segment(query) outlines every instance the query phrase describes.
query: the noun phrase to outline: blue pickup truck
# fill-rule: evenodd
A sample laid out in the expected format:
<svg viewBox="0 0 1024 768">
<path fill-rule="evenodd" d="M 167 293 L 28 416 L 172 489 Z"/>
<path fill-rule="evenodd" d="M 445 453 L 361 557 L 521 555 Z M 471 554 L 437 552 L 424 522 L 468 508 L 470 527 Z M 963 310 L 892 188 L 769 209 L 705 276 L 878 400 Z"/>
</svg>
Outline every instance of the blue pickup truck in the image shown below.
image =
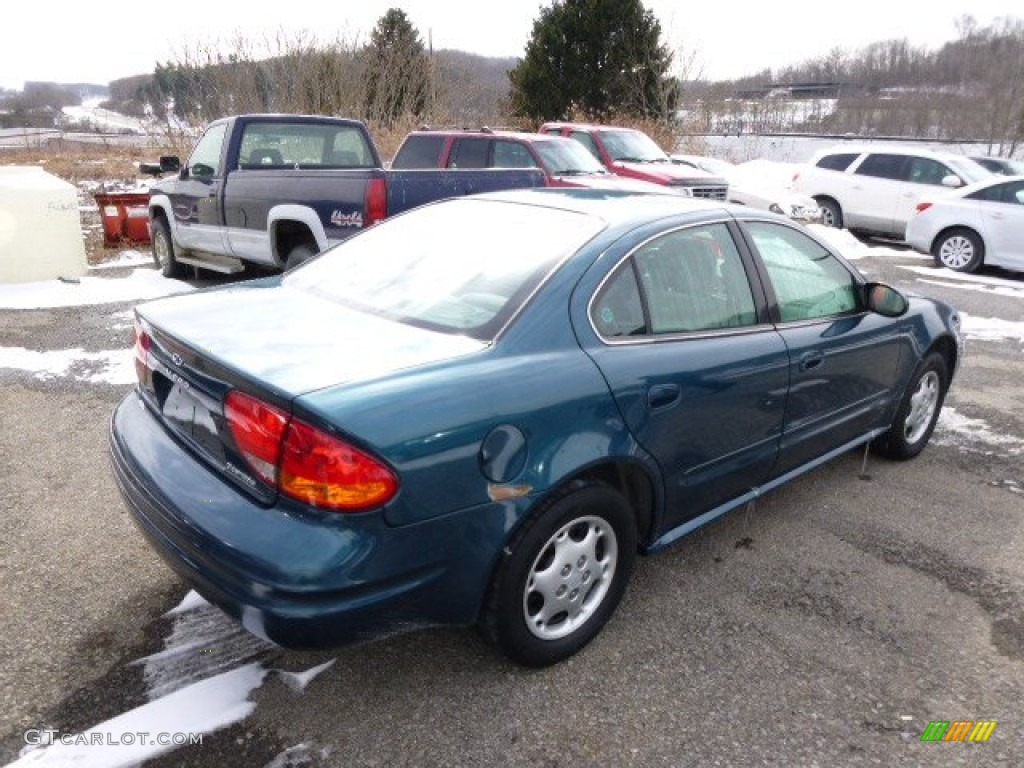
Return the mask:
<svg viewBox="0 0 1024 768">
<path fill-rule="evenodd" d="M 545 185 L 543 173 L 535 169 L 413 170 L 385 171 L 376 147 L 364 124 L 358 120 L 307 115 L 255 114 L 223 118 L 209 124 L 184 164 L 175 156 L 162 157 L 159 170 L 175 174 L 152 185 L 148 208 L 154 259 L 165 276 L 177 276 L 186 264 L 225 273 L 241 272 L 247 264 L 285 270 L 390 215 L 443 198 L 483 192 Z"/>
</svg>

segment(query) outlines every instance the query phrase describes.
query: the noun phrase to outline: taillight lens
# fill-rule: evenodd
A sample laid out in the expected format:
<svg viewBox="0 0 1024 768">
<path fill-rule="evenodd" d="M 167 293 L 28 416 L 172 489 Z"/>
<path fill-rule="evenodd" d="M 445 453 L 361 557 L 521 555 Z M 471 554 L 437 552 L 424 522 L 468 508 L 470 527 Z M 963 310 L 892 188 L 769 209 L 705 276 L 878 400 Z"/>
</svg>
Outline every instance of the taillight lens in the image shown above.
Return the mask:
<svg viewBox="0 0 1024 768">
<path fill-rule="evenodd" d="M 277 469 L 280 456 L 282 439 L 289 420 L 289 414 L 260 400 L 235 390 L 230 392 L 225 401 L 225 415 L 236 445 L 255 473 L 266 482 L 272 485 L 277 484 Z"/>
<path fill-rule="evenodd" d="M 398 490 L 398 479 L 384 464 L 344 441 L 291 416 L 287 412 L 234 389 L 225 400 L 225 416 L 237 446 L 251 468 L 258 476 L 287 496 L 319 508 L 338 511 L 360 511 L 387 503 Z"/>
<path fill-rule="evenodd" d="M 280 474 L 280 490 L 291 497 L 321 508 L 339 510 L 361 510 L 384 504 L 394 496 L 397 490 L 397 480 L 387 467 L 360 450 L 299 420 L 294 420 L 289 427 L 284 446 Z"/>
<path fill-rule="evenodd" d="M 149 353 L 152 346 L 152 339 L 149 333 L 145 329 L 137 317 L 134 322 L 133 334 L 134 338 L 134 360 L 137 379 L 142 385 L 147 382 L 150 368 L 149 363 Z"/>
<path fill-rule="evenodd" d="M 916 205 L 916 209 L 917 213 L 921 213 L 925 211 L 933 205 L 931 202 L 922 202 Z"/>
<path fill-rule="evenodd" d="M 370 226 L 383 220 L 387 214 L 387 197 L 386 182 L 384 178 L 373 178 L 369 180 L 366 192 L 365 205 L 365 226 Z"/>
</svg>

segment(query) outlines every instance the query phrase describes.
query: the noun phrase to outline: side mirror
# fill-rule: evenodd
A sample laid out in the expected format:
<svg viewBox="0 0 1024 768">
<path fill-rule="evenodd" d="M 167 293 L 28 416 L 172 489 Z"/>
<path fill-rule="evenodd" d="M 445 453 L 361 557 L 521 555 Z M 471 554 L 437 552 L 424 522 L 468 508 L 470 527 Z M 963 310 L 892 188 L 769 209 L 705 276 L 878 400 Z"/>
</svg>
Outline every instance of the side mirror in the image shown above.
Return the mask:
<svg viewBox="0 0 1024 768">
<path fill-rule="evenodd" d="M 950 174 L 942 178 L 941 182 L 942 186 L 952 188 L 958 188 L 964 185 L 960 177 L 954 174 Z"/>
<path fill-rule="evenodd" d="M 177 156 L 169 155 L 167 156 L 161 156 L 159 160 L 159 165 L 161 172 L 168 173 L 174 173 L 179 171 L 181 167 L 180 158 Z"/>
<path fill-rule="evenodd" d="M 886 317 L 899 317 L 906 313 L 909 307 L 908 300 L 897 289 L 882 283 L 868 283 L 865 287 L 867 308 L 871 311 Z"/>
</svg>

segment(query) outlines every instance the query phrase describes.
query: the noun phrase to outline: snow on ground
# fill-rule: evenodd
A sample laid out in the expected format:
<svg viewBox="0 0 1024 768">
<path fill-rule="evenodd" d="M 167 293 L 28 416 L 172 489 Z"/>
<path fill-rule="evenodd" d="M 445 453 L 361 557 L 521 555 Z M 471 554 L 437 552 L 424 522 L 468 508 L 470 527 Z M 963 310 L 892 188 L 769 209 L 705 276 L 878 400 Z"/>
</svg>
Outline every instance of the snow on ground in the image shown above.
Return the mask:
<svg viewBox="0 0 1024 768">
<path fill-rule="evenodd" d="M 1004 454 L 1015 456 L 1024 454 L 1024 439 L 994 431 L 986 421 L 963 415 L 954 408 L 945 405 L 940 414 L 933 437 L 934 443 L 985 455 Z"/>
<path fill-rule="evenodd" d="M 960 313 L 964 333 L 970 338 L 987 341 L 1017 340 L 1024 345 L 1024 322 L 1004 320 L 1000 318 L 984 318 Z"/>
<path fill-rule="evenodd" d="M 107 350 L 98 352 L 87 352 L 81 348 L 39 351 L 16 347 L 0 347 L 0 369 L 28 370 L 37 380 L 50 381 L 60 377 L 69 377 L 89 383 L 104 383 L 116 385 L 133 384 L 136 378 L 132 349 Z"/>
<path fill-rule="evenodd" d="M 153 256 L 147 252 L 129 249 L 125 249 L 118 252 L 116 256 L 100 264 L 90 266 L 90 270 L 101 270 L 134 266 L 143 266 L 153 264 Z"/>
<path fill-rule="evenodd" d="M 922 282 L 935 285 L 1017 298 L 1024 298 L 1024 281 L 1017 279 L 1010 279 L 987 275 L 982 275 L 958 272 L 947 268 L 921 267 L 910 265 L 896 265 L 903 269 L 921 275 L 918 279 Z"/>
<path fill-rule="evenodd" d="M 130 663 L 143 665 L 149 702 L 77 734 L 59 734 L 51 746 L 27 746 L 8 768 L 75 766 L 79 768 L 129 768 L 247 718 L 257 706 L 249 697 L 270 675 L 275 676 L 299 696 L 313 679 L 334 664 L 334 659 L 299 673 L 270 668 L 260 659 L 277 647 L 255 637 L 192 590 L 178 605 L 165 615 L 175 620 L 170 634 L 164 641 L 164 650 Z M 308 754 L 308 745 L 300 744 L 279 755 L 280 765 L 289 765 L 285 758 Z"/>
<path fill-rule="evenodd" d="M 135 269 L 129 276 L 117 278 L 86 276 L 71 282 L 52 280 L 24 283 L 0 284 L 0 309 L 34 309 L 89 305 L 149 299 L 195 290 L 192 286 L 182 281 L 166 278 L 152 269 Z"/>
<path fill-rule="evenodd" d="M 869 247 L 845 229 L 839 229 L 819 224 L 809 224 L 805 227 L 815 235 L 830 245 L 846 259 L 852 261 L 864 258 L 867 254 Z"/>
</svg>

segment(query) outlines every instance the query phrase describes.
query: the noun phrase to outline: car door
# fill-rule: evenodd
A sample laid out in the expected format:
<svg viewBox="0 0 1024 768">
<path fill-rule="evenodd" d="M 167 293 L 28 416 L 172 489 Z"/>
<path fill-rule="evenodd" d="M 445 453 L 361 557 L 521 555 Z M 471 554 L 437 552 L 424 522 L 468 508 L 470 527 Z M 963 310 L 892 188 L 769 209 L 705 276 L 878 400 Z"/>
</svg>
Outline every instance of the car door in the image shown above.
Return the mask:
<svg viewBox="0 0 1024 768">
<path fill-rule="evenodd" d="M 186 248 L 221 253 L 225 248 L 221 216 L 221 194 L 225 169 L 223 167 L 223 150 L 229 124 L 223 122 L 211 125 L 197 143 L 184 168 L 182 176 L 169 196 L 176 225 L 176 234 L 179 244 Z"/>
<path fill-rule="evenodd" d="M 674 527 L 744 494 L 761 483 L 775 463 L 782 428 L 788 376 L 788 356 L 783 341 L 766 317 L 763 294 L 749 282 L 750 267 L 741 256 L 728 223 L 716 222 L 658 232 L 626 251 L 612 251 L 605 256 L 617 260 L 587 306 L 591 334 L 580 333 L 581 344 L 603 373 L 624 420 L 637 442 L 658 462 L 664 481 L 667 513 L 663 528 Z"/>
<path fill-rule="evenodd" d="M 941 161 L 930 158 L 909 156 L 903 168 L 904 179 L 895 202 L 893 217 L 893 234 L 903 238 L 908 223 L 917 211 L 917 205 L 926 199 L 933 200 L 952 189 L 943 185 L 943 179 L 952 176 L 960 177 L 955 171 Z"/>
<path fill-rule="evenodd" d="M 841 201 L 844 223 L 848 228 L 869 230 L 874 232 L 895 233 L 894 215 L 896 210 L 897 199 L 904 187 L 906 155 L 891 153 L 868 153 L 859 163 L 851 167 L 845 199 Z M 902 237 L 902 228 L 898 234 Z"/>
<path fill-rule="evenodd" d="M 1024 269 L 1024 179 L 988 187 L 985 191 L 985 199 L 977 202 L 983 223 L 987 249 L 985 260 L 989 263 L 1015 269 Z"/>
<path fill-rule="evenodd" d="M 827 248 L 801 230 L 780 222 L 751 220 L 742 223 L 750 242 L 762 265 L 779 332 L 789 352 L 789 385 L 778 465 L 773 473 L 776 477 L 817 458 L 885 424 L 900 393 L 896 391 L 901 349 L 906 337 L 899 324 L 865 309 L 861 280 Z"/>
</svg>

